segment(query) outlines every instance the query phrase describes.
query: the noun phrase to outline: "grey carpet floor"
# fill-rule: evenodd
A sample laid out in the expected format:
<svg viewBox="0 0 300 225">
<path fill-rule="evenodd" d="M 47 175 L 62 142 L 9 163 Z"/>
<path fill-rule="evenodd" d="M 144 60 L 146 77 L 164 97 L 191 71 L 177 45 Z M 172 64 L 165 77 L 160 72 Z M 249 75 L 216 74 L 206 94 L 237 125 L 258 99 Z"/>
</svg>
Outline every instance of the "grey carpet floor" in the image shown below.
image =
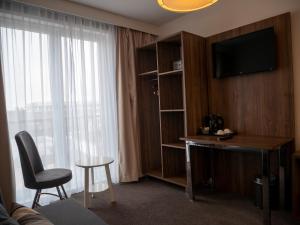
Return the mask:
<svg viewBox="0 0 300 225">
<path fill-rule="evenodd" d="M 109 203 L 109 193 L 105 192 L 96 194 L 95 198 L 91 200 L 91 205 L 90 209 L 110 225 L 255 225 L 262 224 L 261 215 L 261 210 L 257 209 L 250 200 L 242 198 L 238 196 L 229 194 L 219 194 L 211 193 L 197 197 L 197 201 L 193 202 L 189 201 L 185 194 L 183 189 L 177 188 L 155 180 L 150 179 L 146 179 L 138 183 L 122 184 L 114 186 L 117 201 L 114 205 Z M 292 218 L 290 213 L 279 211 L 272 211 L 272 225 L 283 225 L 300 224 Z M 73 197 L 82 203 L 83 193 L 73 194 Z"/>
</svg>

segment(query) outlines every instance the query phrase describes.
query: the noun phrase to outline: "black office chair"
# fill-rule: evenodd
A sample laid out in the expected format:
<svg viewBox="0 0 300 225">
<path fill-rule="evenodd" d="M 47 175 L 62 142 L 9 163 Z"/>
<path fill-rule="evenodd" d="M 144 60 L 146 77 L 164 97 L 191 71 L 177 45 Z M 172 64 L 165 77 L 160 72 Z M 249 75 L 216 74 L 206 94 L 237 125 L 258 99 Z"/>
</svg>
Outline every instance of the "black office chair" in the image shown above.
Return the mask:
<svg viewBox="0 0 300 225">
<path fill-rule="evenodd" d="M 56 196 L 62 200 L 68 198 L 63 185 L 68 182 L 72 179 L 72 171 L 67 169 L 53 169 L 45 170 L 40 157 L 36 146 L 30 134 L 25 131 L 21 131 L 15 135 L 15 139 L 18 147 L 20 158 L 23 176 L 25 187 L 36 190 L 36 192 L 32 206 L 33 209 L 37 206 L 40 206 L 39 201 L 41 195 L 46 194 Z M 49 193 L 43 193 L 41 192 L 43 189 L 54 188 L 56 187 L 58 195 Z M 64 197 L 63 197 L 59 187 L 63 190 Z"/>
</svg>

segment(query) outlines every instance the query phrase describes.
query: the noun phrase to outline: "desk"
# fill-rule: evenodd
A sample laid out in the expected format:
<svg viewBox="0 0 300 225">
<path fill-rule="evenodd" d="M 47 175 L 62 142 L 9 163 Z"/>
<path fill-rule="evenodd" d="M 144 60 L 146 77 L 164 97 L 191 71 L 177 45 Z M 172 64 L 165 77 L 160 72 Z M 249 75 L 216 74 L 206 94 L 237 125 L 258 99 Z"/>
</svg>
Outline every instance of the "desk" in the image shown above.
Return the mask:
<svg viewBox="0 0 300 225">
<path fill-rule="evenodd" d="M 192 173 L 191 154 L 191 146 L 196 146 L 201 147 L 197 149 L 212 149 L 217 151 L 222 150 L 228 151 L 249 152 L 256 152 L 261 155 L 261 164 L 263 184 L 263 225 L 271 225 L 271 214 L 269 198 L 270 166 L 270 153 L 273 152 L 277 153 L 279 160 L 278 160 L 280 191 L 280 203 L 282 207 L 285 199 L 284 195 L 285 191 L 284 177 L 285 175 L 286 150 L 285 145 L 286 146 L 294 140 L 291 138 L 266 137 L 262 136 L 245 136 L 237 135 L 230 139 L 223 141 L 218 141 L 217 136 L 210 136 L 203 135 L 199 136 L 190 136 L 180 139 L 186 141 L 186 158 L 187 180 L 187 184 L 186 191 L 190 199 L 194 201 L 194 189 Z"/>
</svg>

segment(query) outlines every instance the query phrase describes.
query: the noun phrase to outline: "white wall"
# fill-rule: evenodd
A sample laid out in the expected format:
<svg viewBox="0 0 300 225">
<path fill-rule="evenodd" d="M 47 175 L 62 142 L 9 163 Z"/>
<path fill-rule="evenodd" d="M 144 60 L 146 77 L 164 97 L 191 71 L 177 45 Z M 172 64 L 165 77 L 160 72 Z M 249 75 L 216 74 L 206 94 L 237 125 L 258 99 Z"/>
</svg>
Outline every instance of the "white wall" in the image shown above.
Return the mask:
<svg viewBox="0 0 300 225">
<path fill-rule="evenodd" d="M 158 34 L 158 28 L 157 26 L 145 23 L 115 14 L 91 7 L 72 2 L 63 0 L 18 0 L 18 1 L 27 3 L 50 9 L 57 11 L 71 14 L 76 15 L 87 18 L 92 19 L 106 23 L 129 28 L 153 34 Z"/>
<path fill-rule="evenodd" d="M 291 12 L 292 24 L 293 59 L 294 77 L 294 86 L 295 118 L 295 127 L 296 147 L 300 152 L 300 0 L 219 0 L 219 2 L 212 6 L 201 11 L 199 11 L 181 17 L 168 23 L 164 24 L 159 28 L 161 37 L 167 36 L 182 30 L 197 34 L 201 36 L 206 37 L 258 21 L 287 12 Z"/>
</svg>

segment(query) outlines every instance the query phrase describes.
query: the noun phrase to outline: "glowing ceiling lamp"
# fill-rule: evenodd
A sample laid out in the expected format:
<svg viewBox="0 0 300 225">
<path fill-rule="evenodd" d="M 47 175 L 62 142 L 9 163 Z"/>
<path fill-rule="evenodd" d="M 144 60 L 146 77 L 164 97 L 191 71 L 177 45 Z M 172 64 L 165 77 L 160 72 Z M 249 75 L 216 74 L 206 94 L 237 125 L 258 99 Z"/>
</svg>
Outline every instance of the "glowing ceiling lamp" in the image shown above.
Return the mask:
<svg viewBox="0 0 300 225">
<path fill-rule="evenodd" d="M 198 10 L 209 6 L 217 2 L 219 0 L 157 0 L 158 4 L 163 8 L 170 11 L 177 12 L 188 12 Z"/>
</svg>

